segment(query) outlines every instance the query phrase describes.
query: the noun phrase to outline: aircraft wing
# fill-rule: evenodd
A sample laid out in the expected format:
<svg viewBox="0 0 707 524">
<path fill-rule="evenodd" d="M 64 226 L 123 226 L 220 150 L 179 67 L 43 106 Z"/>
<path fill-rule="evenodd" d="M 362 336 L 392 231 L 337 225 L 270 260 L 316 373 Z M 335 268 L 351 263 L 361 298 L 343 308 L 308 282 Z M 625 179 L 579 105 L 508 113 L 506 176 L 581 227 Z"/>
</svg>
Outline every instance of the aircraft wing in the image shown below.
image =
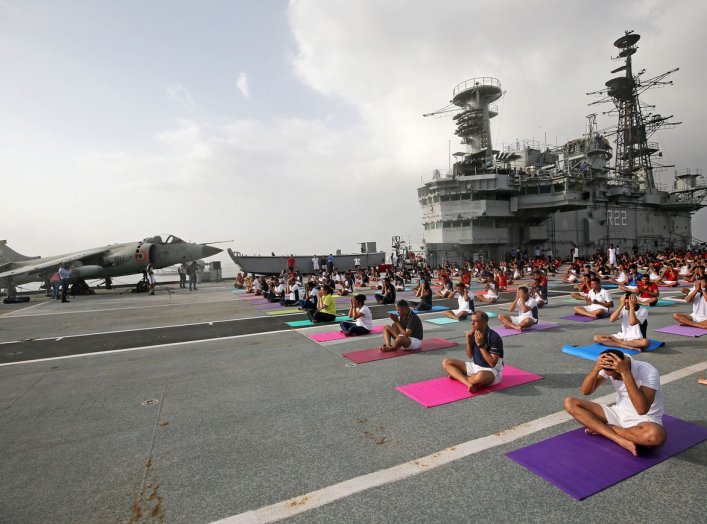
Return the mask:
<svg viewBox="0 0 707 524">
<path fill-rule="evenodd" d="M 49 272 L 48 270 L 56 271 L 61 263 L 66 263 L 79 262 L 88 257 L 94 257 L 109 252 L 109 247 L 105 247 L 91 249 L 68 254 L 45 258 L 41 258 L 25 262 L 15 262 L 8 265 L 16 266 L 11 269 L 0 272 L 0 279 L 5 278 L 14 277 L 22 275 L 26 276 L 41 275 Z"/>
</svg>

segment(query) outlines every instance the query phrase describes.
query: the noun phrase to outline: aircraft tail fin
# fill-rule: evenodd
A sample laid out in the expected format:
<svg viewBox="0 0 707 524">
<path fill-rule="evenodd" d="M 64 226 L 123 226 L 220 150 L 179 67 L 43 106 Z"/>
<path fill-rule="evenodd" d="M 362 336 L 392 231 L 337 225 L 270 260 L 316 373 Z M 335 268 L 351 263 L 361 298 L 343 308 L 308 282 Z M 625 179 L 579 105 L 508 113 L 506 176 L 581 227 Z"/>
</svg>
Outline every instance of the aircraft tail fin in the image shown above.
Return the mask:
<svg viewBox="0 0 707 524">
<path fill-rule="evenodd" d="M 25 256 L 20 254 L 15 251 L 7 246 L 7 240 L 0 240 L 0 266 L 8 263 L 33 259 L 39 257 L 35 257 Z"/>
</svg>

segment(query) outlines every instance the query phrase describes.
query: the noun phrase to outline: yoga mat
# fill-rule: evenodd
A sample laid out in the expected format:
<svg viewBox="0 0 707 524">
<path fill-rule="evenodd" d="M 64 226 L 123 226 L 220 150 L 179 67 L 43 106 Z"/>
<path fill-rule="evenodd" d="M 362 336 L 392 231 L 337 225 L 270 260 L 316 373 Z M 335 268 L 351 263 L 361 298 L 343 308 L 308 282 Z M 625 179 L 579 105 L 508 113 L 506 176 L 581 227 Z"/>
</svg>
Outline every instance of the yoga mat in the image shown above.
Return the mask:
<svg viewBox="0 0 707 524">
<path fill-rule="evenodd" d="M 658 289 L 661 291 L 670 291 L 679 288 L 679 285 L 674 285 L 676 286 L 658 286 Z"/>
<path fill-rule="evenodd" d="M 450 308 L 446 306 L 436 305 L 431 307 L 431 309 L 423 311 L 416 311 L 413 309 L 410 310 L 415 314 L 420 313 L 425 313 L 439 311 L 443 311 L 450 310 Z M 397 310 L 395 310 L 387 312 L 390 314 L 397 314 Z"/>
<path fill-rule="evenodd" d="M 602 283 L 601 287 L 605 289 L 616 289 L 619 287 L 618 284 L 614 284 L 610 283 L 604 284 Z"/>
<path fill-rule="evenodd" d="M 707 334 L 707 329 L 689 326 L 677 325 L 673 325 L 662 328 L 656 329 L 654 331 L 684 336 L 695 337 L 699 337 Z"/>
<path fill-rule="evenodd" d="M 582 315 L 573 314 L 571 315 L 566 316 L 562 317 L 558 317 L 562 320 L 574 321 L 579 322 L 591 322 L 597 320 L 597 318 L 584 316 Z"/>
<path fill-rule="evenodd" d="M 447 317 L 440 317 L 442 318 L 425 319 L 426 322 L 428 322 L 439 325 L 452 324 L 456 324 L 460 322 L 459 320 L 454 319 Z"/>
<path fill-rule="evenodd" d="M 284 308 L 284 309 L 269 311 L 266 312 L 266 315 L 271 316 L 283 315 L 296 313 L 300 313 L 303 312 L 299 309 L 295 308 Z"/>
<path fill-rule="evenodd" d="M 600 344 L 594 344 L 586 346 L 578 346 L 566 345 L 562 347 L 562 352 L 592 361 L 596 361 L 600 353 L 611 347 Z M 645 351 L 652 351 L 664 345 L 666 343 L 656 340 L 650 339 L 650 346 Z M 640 353 L 640 351 L 621 348 L 613 348 L 620 350 L 626 354 L 633 355 Z"/>
<path fill-rule="evenodd" d="M 398 350 L 390 352 L 382 352 L 379 347 L 350 352 L 342 354 L 342 356 L 358 364 L 380 360 L 404 356 L 417 353 L 447 348 L 452 347 L 458 344 L 455 342 L 439 338 L 432 338 L 430 339 L 424 339 L 420 350 L 412 351 L 402 350 Z"/>
<path fill-rule="evenodd" d="M 367 336 L 369 335 L 346 336 L 340 331 L 336 331 L 334 332 L 330 332 L 308 335 L 308 338 L 316 342 L 323 342 L 343 339 L 356 338 L 360 336 Z M 384 326 L 373 326 L 371 332 L 368 334 L 379 334 L 383 332 Z"/>
<path fill-rule="evenodd" d="M 458 381 L 447 376 L 416 383 L 396 387 L 397 390 L 426 407 L 432 407 L 445 404 L 504 389 L 534 381 L 541 380 L 543 377 L 509 366 L 504 366 L 502 379 L 499 384 L 481 389 L 474 393 L 469 393 L 468 388 Z"/>
<path fill-rule="evenodd" d="M 655 305 L 652 307 L 659 307 L 674 306 L 675 302 L 662 299 L 659 299 Z"/>
<path fill-rule="evenodd" d="M 492 329 L 498 333 L 502 337 L 507 337 L 529 333 L 542 330 L 550 329 L 560 326 L 556 323 L 544 322 L 540 321 L 530 328 L 522 331 L 517 330 L 508 328 L 504 326 L 492 327 Z"/>
<path fill-rule="evenodd" d="M 511 459 L 546 480 L 577 500 L 582 500 L 641 472 L 704 441 L 707 437 L 707 428 L 668 415 L 664 415 L 663 422 L 667 435 L 667 441 L 660 447 L 648 449 L 644 455 L 636 457 L 613 442 L 601 436 L 592 436 L 584 434 L 584 428 L 580 428 L 505 454 Z"/>
<path fill-rule="evenodd" d="M 686 303 L 685 298 L 686 294 L 685 296 L 680 296 L 666 297 L 665 300 L 667 301 L 679 303 Z"/>
<path fill-rule="evenodd" d="M 340 315 L 342 316 L 337 316 L 335 320 L 331 322 L 323 322 L 313 323 L 309 320 L 302 320 L 286 322 L 287 325 L 291 327 L 304 327 L 318 325 L 326 325 L 338 322 L 349 321 L 352 319 L 347 315 Z"/>
</svg>

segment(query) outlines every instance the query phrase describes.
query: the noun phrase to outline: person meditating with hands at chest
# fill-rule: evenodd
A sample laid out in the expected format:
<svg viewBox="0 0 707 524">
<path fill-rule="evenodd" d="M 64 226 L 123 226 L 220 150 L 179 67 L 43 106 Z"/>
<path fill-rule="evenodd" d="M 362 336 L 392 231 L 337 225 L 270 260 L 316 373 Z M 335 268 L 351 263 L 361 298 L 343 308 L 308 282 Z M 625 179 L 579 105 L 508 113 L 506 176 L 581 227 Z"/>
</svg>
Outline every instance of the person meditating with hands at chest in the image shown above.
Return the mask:
<svg viewBox="0 0 707 524">
<path fill-rule="evenodd" d="M 482 387 L 495 385 L 501 382 L 503 366 L 503 342 L 500 336 L 488 327 L 488 316 L 486 312 L 478 310 L 472 314 L 472 329 L 466 333 L 466 352 L 469 362 L 455 359 L 443 359 L 442 366 L 452 379 L 456 379 L 467 387 L 470 393 L 473 393 Z"/>
<path fill-rule="evenodd" d="M 592 369 L 586 376 L 581 386 L 582 395 L 592 395 L 608 378 L 617 393 L 616 404 L 611 407 L 572 397 L 566 397 L 564 401 L 564 409 L 586 428 L 585 432 L 589 435 L 601 435 L 618 444 L 636 456 L 641 452 L 641 446 L 654 447 L 662 445 L 666 439 L 666 433 L 663 427 L 662 418 L 664 410 L 663 397 L 659 374 L 656 368 L 645 362 L 634 360 L 617 349 L 608 349 L 601 353 Z"/>
<path fill-rule="evenodd" d="M 382 352 L 387 352 L 394 351 L 398 349 L 411 350 L 418 350 L 422 347 L 423 331 L 423 326 L 419 317 L 411 311 L 410 307 L 407 301 L 402 299 L 397 302 L 396 309 L 397 313 L 391 313 L 389 316 L 393 323 L 392 325 L 384 327 L 383 333 L 384 339 L 384 345 L 380 348 Z"/>
</svg>

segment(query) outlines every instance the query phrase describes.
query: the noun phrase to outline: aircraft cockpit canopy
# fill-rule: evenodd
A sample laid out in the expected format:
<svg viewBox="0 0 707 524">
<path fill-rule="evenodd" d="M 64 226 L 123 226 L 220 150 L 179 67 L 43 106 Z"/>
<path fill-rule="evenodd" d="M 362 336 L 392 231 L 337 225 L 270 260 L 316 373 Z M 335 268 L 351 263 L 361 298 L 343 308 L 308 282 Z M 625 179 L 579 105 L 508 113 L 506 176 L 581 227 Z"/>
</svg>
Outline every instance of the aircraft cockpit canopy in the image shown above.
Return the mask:
<svg viewBox="0 0 707 524">
<path fill-rule="evenodd" d="M 162 236 L 158 235 L 154 235 L 156 236 L 145 238 L 142 242 L 157 244 L 163 244 L 161 243 L 169 244 L 186 243 L 183 240 L 173 235 L 168 235 L 166 240 L 163 243 Z"/>
</svg>

